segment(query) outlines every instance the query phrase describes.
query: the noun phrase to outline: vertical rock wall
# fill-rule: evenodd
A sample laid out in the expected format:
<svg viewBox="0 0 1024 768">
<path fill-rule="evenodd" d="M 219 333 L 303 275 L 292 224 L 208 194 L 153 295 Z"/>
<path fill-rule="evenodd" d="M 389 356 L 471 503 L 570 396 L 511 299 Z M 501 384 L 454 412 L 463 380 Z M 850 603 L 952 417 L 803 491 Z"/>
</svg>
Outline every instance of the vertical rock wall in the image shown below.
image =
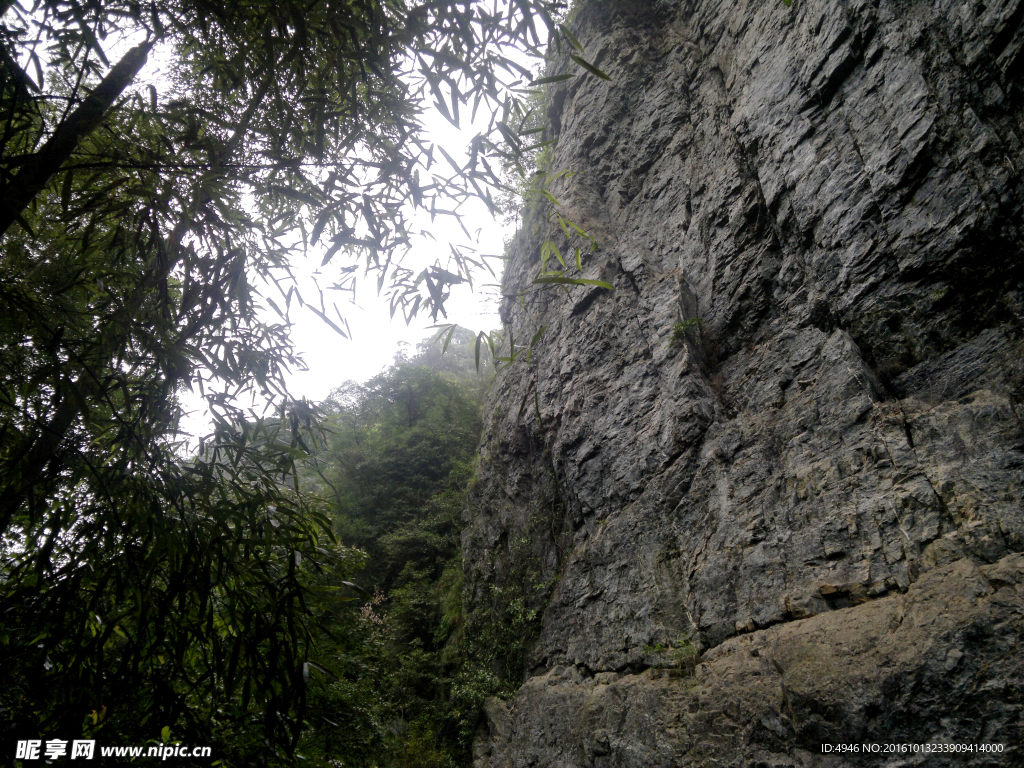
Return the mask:
<svg viewBox="0 0 1024 768">
<path fill-rule="evenodd" d="M 545 237 L 569 250 L 560 228 L 543 224 L 520 234 L 507 275 L 505 316 L 519 342 L 547 326 L 529 359 L 499 375 L 489 406 L 477 483 L 464 542 L 469 609 L 481 615 L 514 594 L 541 617 L 523 663 L 526 682 L 512 702 L 492 701 L 477 746 L 478 768 L 541 766 L 1021 765 L 1024 658 L 1019 650 L 1024 629 L 1024 187 L 1024 2 L 1017 0 L 799 0 L 592 0 L 572 21 L 590 59 L 613 78 L 580 77 L 554 87 L 549 114 L 558 136 L 553 168 L 583 171 L 554 187 L 563 213 L 596 236 L 601 248 L 584 263 L 583 277 L 604 279 L 616 287 L 531 291 Z M 1003 744 L 1002 753 L 822 755 L 821 743 L 933 743 Z"/>
</svg>

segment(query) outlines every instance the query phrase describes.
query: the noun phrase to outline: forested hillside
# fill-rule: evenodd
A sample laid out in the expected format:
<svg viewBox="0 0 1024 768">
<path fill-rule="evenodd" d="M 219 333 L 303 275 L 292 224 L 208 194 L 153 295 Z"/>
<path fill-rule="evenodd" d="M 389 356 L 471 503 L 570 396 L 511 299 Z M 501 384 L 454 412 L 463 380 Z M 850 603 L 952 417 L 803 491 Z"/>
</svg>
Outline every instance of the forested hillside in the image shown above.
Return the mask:
<svg viewBox="0 0 1024 768">
<path fill-rule="evenodd" d="M 466 763 L 484 697 L 501 687 L 479 646 L 468 641 L 462 609 L 461 533 L 466 487 L 472 480 L 480 428 L 480 400 L 489 377 L 476 373 L 471 332 L 457 332 L 443 358 L 438 347 L 425 342 L 411 357 L 400 357 L 391 368 L 363 384 L 347 382 L 320 405 L 323 442 L 300 474 L 300 483 L 325 500 L 340 541 L 365 553 L 365 566 L 352 577 L 359 587 L 359 600 L 351 587 L 324 594 L 316 601 L 324 621 L 308 708 L 310 728 L 299 750 L 303 755 L 338 759 L 350 766 L 446 766 Z"/>
</svg>

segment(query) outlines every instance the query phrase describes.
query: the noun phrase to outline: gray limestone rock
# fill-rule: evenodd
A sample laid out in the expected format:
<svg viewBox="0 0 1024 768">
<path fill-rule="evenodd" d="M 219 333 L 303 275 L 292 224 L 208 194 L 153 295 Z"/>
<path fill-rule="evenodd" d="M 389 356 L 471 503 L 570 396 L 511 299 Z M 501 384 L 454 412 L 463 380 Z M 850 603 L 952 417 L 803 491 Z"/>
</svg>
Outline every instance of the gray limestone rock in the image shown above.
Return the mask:
<svg viewBox="0 0 1024 768">
<path fill-rule="evenodd" d="M 505 278 L 504 318 L 520 340 L 548 327 L 528 358 L 499 374 L 492 393 L 464 541 L 467 608 L 483 622 L 513 596 L 539 617 L 520 665 L 526 681 L 513 702 L 492 701 L 477 746 L 478 767 L 545 766 L 1019 765 L 1021 761 L 1024 662 L 1015 650 L 1024 626 L 1020 552 L 1024 552 L 1024 204 L 1024 79 L 1024 3 L 1019 0 L 798 0 L 793 4 L 731 0 L 592 0 L 573 20 L 588 57 L 613 78 L 582 77 L 553 86 L 550 112 L 558 137 L 553 166 L 583 172 L 555 183 L 561 213 L 595 236 L 601 248 L 585 260 L 582 276 L 612 282 L 614 292 L 588 286 L 539 291 L 532 287 L 544 238 L 571 250 L 559 227 L 538 217 L 519 236 Z M 926 743 L 1003 743 L 1000 753 L 822 753 L 821 743 Z M 692 648 L 702 656 L 693 676 L 683 658 Z"/>
<path fill-rule="evenodd" d="M 1020 719 L 1021 662 L 1014 636 L 1023 629 L 1021 605 L 1024 600 L 1024 556 L 1011 555 L 990 566 L 979 567 L 966 558 L 931 570 L 902 593 L 733 637 L 706 653 L 693 675 L 652 667 L 639 674 L 600 673 L 584 675 L 575 667 L 556 667 L 530 678 L 511 702 L 490 701 L 487 711 L 490 733 L 476 743 L 477 764 L 513 768 L 540 765 L 648 768 L 654 766 L 809 766 L 1019 765 L 1022 725 Z M 857 747 L 854 753 L 824 752 L 821 745 Z M 937 752 L 973 744 L 974 752 Z"/>
</svg>

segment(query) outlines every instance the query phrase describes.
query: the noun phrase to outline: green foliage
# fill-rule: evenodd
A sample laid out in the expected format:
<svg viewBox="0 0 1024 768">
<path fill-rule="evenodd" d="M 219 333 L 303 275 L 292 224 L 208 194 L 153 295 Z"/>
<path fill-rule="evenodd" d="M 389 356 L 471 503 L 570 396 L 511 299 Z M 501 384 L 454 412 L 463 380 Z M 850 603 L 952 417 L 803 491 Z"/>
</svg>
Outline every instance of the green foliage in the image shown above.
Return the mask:
<svg viewBox="0 0 1024 768">
<path fill-rule="evenodd" d="M 536 236 L 554 222 L 564 235 L 563 248 L 545 232 L 540 248 L 540 268 L 532 282 L 533 290 L 543 290 L 553 286 L 561 287 L 568 294 L 568 285 L 586 285 L 615 290 L 608 282 L 582 278 L 584 256 L 597 250 L 598 244 L 595 238 L 559 210 L 561 203 L 552 192 L 553 185 L 561 179 L 570 179 L 578 173 L 567 169 L 554 171 L 555 151 L 558 137 L 553 134 L 548 115 L 552 86 L 573 78 L 572 74 L 564 73 L 534 78 L 525 98 L 515 105 L 512 114 L 517 122 L 517 136 L 535 136 L 540 137 L 528 146 L 512 142 L 513 153 L 504 159 L 502 168 L 506 179 L 505 195 L 500 200 L 505 216 L 521 221 L 521 230 Z M 599 79 L 610 80 L 607 75 L 582 58 L 583 46 L 565 23 L 560 23 L 550 30 L 552 43 L 549 49 L 549 62 L 566 50 L 578 52 L 569 54 L 569 59 Z M 492 339 L 492 356 L 511 364 L 518 358 L 518 352 L 510 333 L 508 355 L 498 356 Z M 502 276 L 502 294 L 524 303 L 529 288 L 509 295 Z M 511 257 L 511 243 L 507 243 L 504 257 L 506 264 Z"/>
<path fill-rule="evenodd" d="M 659 642 L 645 645 L 643 650 L 645 655 L 649 660 L 652 666 L 676 669 L 687 675 L 692 675 L 699 659 L 699 652 L 687 635 L 679 632 L 675 641 L 667 644 Z"/>
<path fill-rule="evenodd" d="M 463 370 L 469 363 L 469 334 L 465 332 L 441 360 L 456 370 L 444 373 L 420 364 L 422 359 L 404 362 L 361 385 L 349 385 L 336 391 L 321 407 L 328 434 L 324 449 L 317 453 L 309 483 L 330 499 L 336 510 L 337 530 L 343 541 L 371 553 L 371 569 L 383 568 L 387 554 L 429 557 L 435 548 L 433 539 L 417 527 L 431 512 L 446 525 L 457 525 L 452 500 L 443 494 L 458 485 L 458 478 L 463 477 L 474 453 L 480 428 L 478 399 L 481 385 L 479 377 Z"/>
<path fill-rule="evenodd" d="M 497 670 L 502 685 L 501 692 L 507 695 L 513 693 L 521 681 L 526 652 L 536 633 L 542 611 L 537 607 L 531 607 L 528 595 L 523 596 L 521 587 L 501 587 L 492 584 L 488 601 L 489 609 L 476 622 L 479 635 L 477 652 L 491 661 L 493 668 Z M 538 591 L 544 585 L 537 585 Z"/>
<path fill-rule="evenodd" d="M 304 607 L 313 584 L 353 572 L 363 556 L 334 546 L 316 504 L 279 481 L 293 465 L 291 450 L 281 440 L 290 430 L 286 420 L 270 420 L 238 432 L 219 429 L 204 454 L 185 465 L 164 454 L 111 460 L 104 444 L 79 445 L 77 459 L 90 462 L 97 493 L 85 481 L 70 484 L 45 505 L 33 505 L 16 518 L 18 534 L 5 536 L 0 607 L 5 618 L 0 643 L 5 663 L 0 673 L 4 726 L 10 736 L 97 738 L 106 743 L 142 743 L 169 727 L 185 742 L 212 744 L 223 759 L 267 759 L 298 738 L 305 698 L 303 672 L 310 659 L 312 623 Z M 157 446 L 154 450 L 170 454 L 173 446 Z M 78 467 L 65 463 L 70 480 Z"/>
<path fill-rule="evenodd" d="M 505 180 L 505 187 L 498 199 L 499 208 L 506 218 L 514 221 L 520 218 L 524 204 L 528 204 L 534 195 L 530 190 L 537 190 L 543 185 L 540 175 L 550 172 L 554 145 L 551 137 L 546 135 L 549 125 L 546 113 L 549 90 L 543 78 L 537 78 L 532 89 L 523 95 L 521 111 L 517 114 L 518 121 L 516 125 L 519 136 L 528 136 L 533 138 L 532 144 L 523 147 L 519 155 L 512 154 L 502 159 L 502 170 Z"/>
<path fill-rule="evenodd" d="M 700 329 L 702 326 L 702 318 L 698 317 L 694 317 L 685 321 L 677 322 L 672 329 L 671 344 L 678 347 L 686 342 L 688 332 L 692 329 Z"/>
<path fill-rule="evenodd" d="M 317 489 L 329 503 L 340 538 L 368 552 L 367 566 L 358 579 L 375 596 L 365 602 L 354 625 L 350 612 L 325 613 L 330 655 L 343 660 L 334 673 L 338 679 L 314 689 L 309 707 L 311 728 L 299 749 L 303 755 L 315 761 L 339 760 L 355 766 L 452 766 L 469 764 L 471 743 L 485 698 L 497 692 L 501 684 L 482 662 L 472 657 L 463 613 L 460 544 L 465 489 L 472 476 L 473 459 L 481 427 L 478 400 L 483 384 L 474 367 L 474 336 L 461 328 L 450 332 L 447 354 L 439 358 L 436 346 L 422 345 L 414 356 L 400 358 L 392 368 L 364 384 L 341 387 L 322 405 L 329 435 L 302 475 L 302 485 Z M 359 641 L 343 649 L 331 637 Z"/>
<path fill-rule="evenodd" d="M 558 573 L 546 572 L 535 548 L 535 542 L 544 539 L 544 529 L 550 528 L 552 515 L 557 515 L 556 508 L 538 509 L 531 514 L 528 528 L 507 542 L 506 566 L 487 587 L 471 614 L 466 619 L 471 656 L 485 664 L 495 675 L 499 684 L 496 694 L 504 696 L 512 696 L 521 683 L 526 670 L 527 652 L 539 633 L 541 619 L 558 578 Z"/>
</svg>

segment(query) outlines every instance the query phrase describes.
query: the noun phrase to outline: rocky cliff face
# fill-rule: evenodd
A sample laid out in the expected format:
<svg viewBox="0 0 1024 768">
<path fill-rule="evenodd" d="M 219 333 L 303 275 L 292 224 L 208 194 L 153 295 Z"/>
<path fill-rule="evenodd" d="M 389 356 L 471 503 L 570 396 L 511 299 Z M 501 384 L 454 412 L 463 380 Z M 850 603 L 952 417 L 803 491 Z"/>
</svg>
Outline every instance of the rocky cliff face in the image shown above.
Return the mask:
<svg viewBox="0 0 1024 768">
<path fill-rule="evenodd" d="M 529 294 L 503 308 L 518 341 L 547 326 L 530 359 L 499 376 L 491 402 L 464 548 L 470 609 L 479 612 L 511 598 L 540 617 L 523 662 L 527 680 L 512 702 L 492 701 L 477 746 L 478 768 L 601 766 L 1021 765 L 1024 739 L 1024 427 L 1024 186 L 1024 2 L 1011 0 L 773 0 L 593 0 L 573 21 L 588 56 L 613 79 L 579 78 L 555 87 L 549 112 L 559 137 L 553 166 L 584 172 L 555 185 L 563 213 L 596 236 L 601 249 L 584 264 L 584 276 L 612 282 L 615 292 L 586 287 Z M 821 744 L 1002 744 L 1002 753 L 823 755 Z M 530 288 L 544 237 L 567 247 L 558 227 L 520 234 L 505 282 L 509 293 Z"/>
</svg>

